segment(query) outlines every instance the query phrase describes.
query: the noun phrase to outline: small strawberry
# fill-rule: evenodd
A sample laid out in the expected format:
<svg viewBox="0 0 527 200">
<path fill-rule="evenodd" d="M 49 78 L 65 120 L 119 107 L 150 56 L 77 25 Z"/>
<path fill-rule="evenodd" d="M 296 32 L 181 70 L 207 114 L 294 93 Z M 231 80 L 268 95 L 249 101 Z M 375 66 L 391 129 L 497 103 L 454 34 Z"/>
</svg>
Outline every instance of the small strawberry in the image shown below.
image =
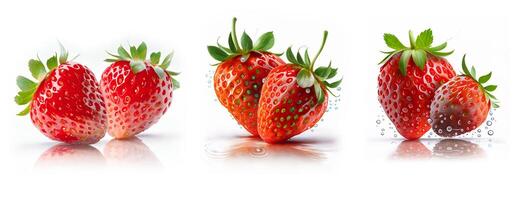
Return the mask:
<svg viewBox="0 0 527 200">
<path fill-rule="evenodd" d="M 438 46 L 432 47 L 433 38 L 432 31 L 428 29 L 419 34 L 416 40 L 411 31 L 409 33 L 410 47 L 407 47 L 401 43 L 397 37 L 391 34 L 384 34 L 384 39 L 387 45 L 394 50 L 384 53 L 388 54 L 379 64 L 385 63 L 381 68 L 378 78 L 378 97 L 379 101 L 390 120 L 391 120 L 400 134 L 409 140 L 418 139 L 431 128 L 427 121 L 430 111 L 430 103 L 436 89 L 455 75 L 455 72 L 447 60 L 441 57 L 449 55 L 454 51 L 446 52 L 440 52 L 447 46 L 446 42 Z"/>
<path fill-rule="evenodd" d="M 314 71 L 314 65 L 324 47 L 328 33 L 325 30 L 322 44 L 320 49 L 312 61 L 306 49 L 304 58 L 297 52 L 296 58 L 289 47 L 286 53 L 287 57 L 291 64 L 284 64 L 271 70 L 262 88 L 262 96 L 259 103 L 258 114 L 258 131 L 262 139 L 268 143 L 276 143 L 283 142 L 294 136 L 299 134 L 312 127 L 319 121 L 326 110 L 328 103 L 328 88 L 335 88 L 341 83 L 342 79 L 332 83 L 327 81 L 336 75 L 337 69 L 331 67 L 331 63 L 326 67 L 319 67 Z"/>
<path fill-rule="evenodd" d="M 97 142 L 104 136 L 106 128 L 106 114 L 104 102 L 96 79 L 93 73 L 85 66 L 68 60 L 68 52 L 61 46 L 61 52 L 59 56 L 55 55 L 48 59 L 46 63 L 48 71 L 40 59 L 31 59 L 29 62 L 29 69 L 36 82 L 22 76 L 17 76 L 17 85 L 21 90 L 15 98 L 16 103 L 20 105 L 27 105 L 25 109 L 17 115 L 23 116 L 30 113 L 33 124 L 45 135 L 51 139 L 67 143 L 79 143 L 88 144 Z"/>
<path fill-rule="evenodd" d="M 260 92 L 263 84 L 262 80 L 266 77 L 271 69 L 284 63 L 278 56 L 268 51 L 274 46 L 274 37 L 273 32 L 264 33 L 256 42 L 254 46 L 251 38 L 244 32 L 241 38 L 241 45 L 240 47 L 236 33 L 236 18 L 233 18 L 232 27 L 232 31 L 229 35 L 228 42 L 228 48 L 218 44 L 215 46 L 208 46 L 208 51 L 213 58 L 220 62 L 214 76 L 214 87 L 216 95 L 220 102 L 232 115 L 237 122 L 249 132 L 255 136 L 258 136 L 257 127 L 257 118 L 258 102 L 260 98 Z"/>
<path fill-rule="evenodd" d="M 138 47 L 130 46 L 130 52 L 126 51 L 121 45 L 118 49 L 118 55 L 110 54 L 113 58 L 105 60 L 112 63 L 103 73 L 101 81 L 101 88 L 105 101 L 106 106 L 108 110 L 109 134 L 114 137 L 119 139 L 131 137 L 140 133 L 147 129 L 157 122 L 166 111 L 171 104 L 173 90 L 179 88 L 179 83 L 174 78 L 178 73 L 167 70 L 172 58 L 172 53 L 166 56 L 160 64 L 161 52 L 152 52 L 149 60 L 146 60 L 147 50 L 147 45 L 143 42 Z"/>
<path fill-rule="evenodd" d="M 431 105 L 430 118 L 430 123 L 435 133 L 441 136 L 448 137 L 456 136 L 474 130 L 484 122 L 489 112 L 491 105 L 496 108 L 499 107 L 496 97 L 490 93 L 498 87 L 494 85 L 483 86 L 491 78 L 492 72 L 478 78 L 476 76 L 476 71 L 473 66 L 470 71 L 466 65 L 464 56 L 462 62 L 462 66 L 463 74 L 453 78 L 442 86 L 436 92 Z"/>
</svg>

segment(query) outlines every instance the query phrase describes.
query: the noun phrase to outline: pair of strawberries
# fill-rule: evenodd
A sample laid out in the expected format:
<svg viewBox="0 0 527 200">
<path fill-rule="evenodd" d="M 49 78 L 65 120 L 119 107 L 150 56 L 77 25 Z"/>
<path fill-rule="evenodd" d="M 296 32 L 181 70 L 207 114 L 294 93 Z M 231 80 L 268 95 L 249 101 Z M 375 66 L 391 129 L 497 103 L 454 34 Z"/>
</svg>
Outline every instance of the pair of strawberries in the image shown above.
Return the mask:
<svg viewBox="0 0 527 200">
<path fill-rule="evenodd" d="M 208 50 L 211 56 L 219 62 L 214 77 L 214 86 L 215 92 L 220 102 L 232 115 L 237 122 L 249 132 L 269 143 L 276 143 L 283 142 L 294 136 L 299 134 L 312 127 L 320 120 L 327 108 L 329 88 L 337 88 L 341 80 L 329 84 L 328 80 L 336 76 L 337 69 L 331 67 L 331 63 L 327 66 L 315 68 L 314 65 L 324 46 L 329 32 L 324 32 L 322 45 L 313 59 L 309 56 L 307 49 L 302 54 L 298 52 L 294 54 L 289 47 L 286 52 L 286 56 L 290 63 L 286 63 L 276 54 L 269 51 L 274 46 L 274 37 L 273 32 L 267 32 L 260 36 L 254 44 L 249 35 L 244 32 L 239 43 L 236 33 L 236 17 L 232 23 L 232 29 L 228 39 L 228 46 L 222 46 L 218 42 L 217 46 L 208 46 Z"/>
<path fill-rule="evenodd" d="M 447 52 L 442 51 L 447 47 L 447 42 L 432 47 L 433 39 L 432 31 L 429 29 L 422 32 L 415 39 L 411 31 L 409 33 L 410 47 L 403 45 L 396 36 L 389 34 L 384 34 L 384 39 L 386 43 L 392 50 L 383 53 L 389 54 L 379 63 L 384 63 L 380 70 L 378 78 L 378 99 L 384 110 L 400 134 L 410 140 L 418 139 L 431 128 L 439 136 L 450 137 L 460 135 L 473 130 L 483 123 L 487 116 L 491 106 L 498 108 L 497 98 L 490 93 L 498 87 L 494 85 L 483 85 L 491 78 L 492 72 L 477 78 L 474 66 L 469 70 L 465 63 L 465 55 L 462 62 L 462 75 L 457 75 L 447 60 L 442 57 L 453 54 L 453 51 Z"/>
<path fill-rule="evenodd" d="M 179 87 L 179 83 L 172 77 L 178 74 L 167 70 L 172 58 L 172 54 L 167 55 L 160 63 L 161 52 L 153 52 L 147 60 L 147 47 L 145 43 L 141 43 L 138 47 L 130 46 L 130 52 L 119 46 L 117 55 L 111 54 L 112 58 L 105 60 L 112 63 L 104 72 L 100 83 L 98 83 L 92 71 L 84 65 L 68 60 L 68 52 L 61 46 L 61 53 L 46 60 L 46 65 L 39 59 L 30 59 L 29 64 L 29 69 L 35 81 L 22 76 L 17 76 L 17 84 L 20 90 L 15 98 L 16 104 L 28 106 L 18 114 L 22 116 L 30 113 L 33 124 L 45 135 L 51 139 L 67 143 L 78 143 L 89 144 L 97 142 L 105 135 L 106 131 L 115 138 L 128 138 L 140 133 L 156 123 L 167 110 L 171 103 L 172 95 L 172 90 Z"/>
</svg>

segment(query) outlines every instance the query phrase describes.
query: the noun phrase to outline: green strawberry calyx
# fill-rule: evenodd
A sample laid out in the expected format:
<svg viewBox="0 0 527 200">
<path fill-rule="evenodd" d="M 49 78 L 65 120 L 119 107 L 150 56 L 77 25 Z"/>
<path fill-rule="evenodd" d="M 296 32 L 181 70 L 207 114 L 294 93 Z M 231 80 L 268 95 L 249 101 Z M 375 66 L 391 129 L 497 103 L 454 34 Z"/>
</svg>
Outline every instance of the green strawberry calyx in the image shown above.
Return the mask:
<svg viewBox="0 0 527 200">
<path fill-rule="evenodd" d="M 483 85 L 489 81 L 492 75 L 492 72 L 489 72 L 489 73 L 478 78 L 477 77 L 475 67 L 473 66 L 469 69 L 466 64 L 465 60 L 466 54 L 463 56 L 462 63 L 462 70 L 463 70 L 462 74 L 469 77 L 479 84 L 480 89 L 484 92 L 485 96 L 491 103 L 494 109 L 495 108 L 499 108 L 499 103 L 496 97 L 492 94 L 491 93 L 496 90 L 497 86 L 498 85 Z"/>
<path fill-rule="evenodd" d="M 209 53 L 213 58 L 221 63 L 226 60 L 230 59 L 236 56 L 241 55 L 241 60 L 247 60 L 251 52 L 262 52 L 273 53 L 269 51 L 273 46 L 275 41 L 273 32 L 267 32 L 263 34 L 258 38 L 254 44 L 250 36 L 244 31 L 239 42 L 236 32 L 236 23 L 237 19 L 233 17 L 232 24 L 232 30 L 229 34 L 228 41 L 228 47 L 222 45 L 217 41 L 217 46 L 206 46 Z M 213 64 L 213 66 L 220 64 L 218 62 L 217 64 Z M 281 54 L 272 53 L 277 55 Z"/>
<path fill-rule="evenodd" d="M 403 45 L 400 41 L 395 35 L 388 33 L 384 33 L 384 40 L 387 46 L 393 50 L 389 51 L 380 51 L 383 53 L 388 55 L 378 64 L 383 64 L 392 57 L 397 54 L 402 53 L 399 62 L 399 69 L 402 75 L 405 76 L 407 75 L 407 67 L 410 57 L 419 69 L 423 70 L 428 58 L 428 54 L 438 57 L 444 57 L 450 55 L 455 51 L 450 51 L 446 52 L 442 51 L 447 47 L 447 41 L 441 44 L 436 46 L 432 46 L 433 40 L 433 35 L 431 29 L 427 29 L 419 34 L 416 39 L 411 31 L 409 31 L 409 35 L 410 47 Z"/>
<path fill-rule="evenodd" d="M 172 85 L 174 90 L 180 88 L 180 83 L 174 78 L 181 73 L 168 70 L 173 57 L 173 51 L 164 58 L 161 63 L 161 52 L 152 52 L 149 59 L 147 59 L 147 46 L 143 41 L 138 47 L 134 46 L 130 46 L 128 52 L 123 46 L 119 46 L 117 50 L 117 54 L 113 54 L 109 52 L 106 52 L 112 57 L 105 60 L 107 62 L 128 61 L 130 62 L 130 66 L 134 74 L 138 73 L 146 69 L 145 61 L 151 64 L 154 70 L 160 79 L 164 79 L 166 74 L 165 75 L 165 71 L 169 75 L 172 81 Z"/>
<path fill-rule="evenodd" d="M 19 116 L 24 116 L 28 114 L 30 110 L 30 103 L 32 100 L 35 92 L 39 86 L 42 81 L 46 78 L 48 74 L 61 64 L 69 63 L 68 57 L 69 53 L 65 49 L 62 44 L 59 43 L 61 50 L 59 55 L 56 53 L 51 57 L 47 59 L 45 65 L 37 55 L 37 59 L 30 59 L 28 63 L 29 70 L 32 76 L 36 80 L 32 80 L 23 76 L 17 76 L 16 82 L 20 90 L 15 97 L 15 102 L 19 105 L 26 105 L 25 109 L 18 113 Z M 75 56 L 72 60 L 76 58 Z"/>
<path fill-rule="evenodd" d="M 342 78 L 339 80 L 331 83 L 327 80 L 334 78 L 337 74 L 337 68 L 332 68 L 331 62 L 326 66 L 317 67 L 315 70 L 314 67 L 316 61 L 320 55 L 325 45 L 328 35 L 328 31 L 324 31 L 322 43 L 320 48 L 317 53 L 313 59 L 311 59 L 308 53 L 308 49 L 306 49 L 303 56 L 301 55 L 300 50 L 296 52 L 296 57 L 292 51 L 290 46 L 286 52 L 286 56 L 289 61 L 290 62 L 300 67 L 300 70 L 297 75 L 296 81 L 299 86 L 303 88 L 308 88 L 312 86 L 314 87 L 315 92 L 317 99 L 317 103 L 322 103 L 325 99 L 325 91 L 327 91 L 334 96 L 336 96 L 329 88 L 337 88 L 340 84 L 342 82 Z"/>
</svg>

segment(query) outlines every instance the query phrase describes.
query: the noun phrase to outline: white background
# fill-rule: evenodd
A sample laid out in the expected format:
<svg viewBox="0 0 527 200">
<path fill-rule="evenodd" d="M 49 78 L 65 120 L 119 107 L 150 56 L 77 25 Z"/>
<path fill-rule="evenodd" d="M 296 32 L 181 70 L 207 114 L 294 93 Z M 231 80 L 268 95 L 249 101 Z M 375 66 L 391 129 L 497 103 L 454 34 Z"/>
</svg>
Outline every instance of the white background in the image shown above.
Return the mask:
<svg viewBox="0 0 527 200">
<path fill-rule="evenodd" d="M 0 73 L 2 134 L 0 141 L 0 199 L 109 199 L 174 199 L 178 197 L 186 199 L 218 198 L 223 199 L 348 199 L 352 197 L 366 199 L 389 198 L 404 199 L 487 198 L 498 199 L 525 198 L 525 192 L 527 139 L 523 125 L 525 108 L 524 55 L 526 31 L 524 5 L 501 0 L 496 3 L 448 1 L 428 3 L 422 1 L 363 1 L 354 3 L 341 1 L 155 1 L 21 1 L 2 2 L 0 9 L 0 53 L 3 67 Z M 173 106 L 157 124 L 133 141 L 114 141 L 108 136 L 90 148 L 77 148 L 74 155 L 47 157 L 45 152 L 59 144 L 47 139 L 34 128 L 29 118 L 14 116 L 22 107 L 14 105 L 13 97 L 17 91 L 15 80 L 17 75 L 29 75 L 26 62 L 38 54 L 45 58 L 58 49 L 58 39 L 74 54 L 81 54 L 76 60 L 91 68 L 98 78 L 107 65 L 105 50 L 114 51 L 118 45 L 137 44 L 141 41 L 148 42 L 150 50 L 175 51 L 172 68 L 183 73 L 179 78 L 182 88 L 174 93 Z M 502 108 L 496 111 L 495 135 L 466 139 L 483 149 L 484 155 L 475 157 L 400 159 L 394 151 L 402 140 L 390 135 L 381 136 L 375 123 L 380 113 L 376 97 L 377 63 L 382 57 L 380 50 L 387 50 L 381 37 L 386 31 L 396 34 L 406 44 L 408 28 L 418 32 L 428 27 L 433 28 L 436 43 L 449 40 L 449 48 L 457 51 L 447 59 L 459 71 L 462 54 L 467 53 L 468 63 L 476 65 L 480 74 L 492 70 L 494 75 L 491 81 L 499 85 L 496 95 L 501 100 Z M 323 30 L 329 30 L 329 38 L 319 64 L 326 64 L 331 59 L 344 77 L 338 108 L 327 113 L 319 125 L 286 145 L 271 146 L 243 137 L 247 135 L 216 100 L 209 81 L 215 67 L 208 65 L 214 62 L 207 53 L 206 46 L 215 43 L 218 36 L 223 42 L 229 34 L 232 16 L 238 17 L 238 32 L 245 30 L 254 37 L 269 30 L 275 31 L 276 43 L 274 50 L 282 51 L 290 45 L 311 47 L 313 52 L 318 48 Z M 421 141 L 431 152 L 438 139 L 426 139 Z"/>
</svg>

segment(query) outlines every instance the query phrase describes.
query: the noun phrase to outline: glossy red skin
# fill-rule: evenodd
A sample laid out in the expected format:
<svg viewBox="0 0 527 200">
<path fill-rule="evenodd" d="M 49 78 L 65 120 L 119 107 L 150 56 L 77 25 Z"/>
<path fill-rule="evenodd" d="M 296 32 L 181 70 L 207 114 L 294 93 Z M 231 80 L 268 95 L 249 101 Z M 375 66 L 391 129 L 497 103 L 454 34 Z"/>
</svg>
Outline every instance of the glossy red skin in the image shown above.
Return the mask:
<svg viewBox="0 0 527 200">
<path fill-rule="evenodd" d="M 106 128 L 106 112 L 103 98 L 99 89 L 98 83 L 94 75 L 89 69 L 82 65 L 77 63 L 65 63 L 50 71 L 46 78 L 41 82 L 33 96 L 30 113 L 33 124 L 45 135 L 51 139 L 67 143 L 89 144 L 97 142 L 104 136 Z"/>
<path fill-rule="evenodd" d="M 236 56 L 223 62 L 218 66 L 214 76 L 214 87 L 216 95 L 220 102 L 232 115 L 238 123 L 254 136 L 258 136 L 257 120 L 258 102 L 260 98 L 260 92 L 263 84 L 262 80 L 266 77 L 271 69 L 285 63 L 277 56 L 271 53 L 261 53 L 253 51 L 245 62 L 240 61 L 241 56 Z"/>
<path fill-rule="evenodd" d="M 172 98 L 172 84 L 170 76 L 165 71 L 165 76 L 163 80 L 156 74 L 153 67 L 145 61 L 146 69 L 135 74 L 132 71 L 128 61 L 116 61 L 103 72 L 101 83 L 101 89 L 106 105 L 108 112 L 108 133 L 113 137 L 118 139 L 129 138 L 142 132 L 150 127 L 157 122 L 166 111 L 171 104 Z"/>
<path fill-rule="evenodd" d="M 435 92 L 435 96 L 432 102 L 430 116 L 432 128 L 436 134 L 445 137 L 451 137 L 463 134 L 471 131 L 477 128 L 485 121 L 490 109 L 491 103 L 486 97 L 482 88 L 476 81 L 469 77 L 463 75 L 461 76 L 457 76 L 442 86 Z"/>
<path fill-rule="evenodd" d="M 434 95 L 434 91 L 440 86 L 455 76 L 455 72 L 446 59 L 440 58 L 429 54 L 428 58 L 423 70 L 420 70 L 414 63 L 412 59 L 408 60 L 407 75 L 403 76 L 400 72 L 399 67 L 400 53 L 391 58 L 381 67 L 378 79 L 378 99 L 384 110 L 389 118 L 393 123 L 400 134 L 407 139 L 411 140 L 418 139 L 430 129 L 428 122 L 430 111 L 430 104 Z"/>
<path fill-rule="evenodd" d="M 299 134 L 314 126 L 320 120 L 327 108 L 328 104 L 327 92 L 324 94 L 326 97 L 323 103 L 317 103 L 317 99 L 314 91 L 314 86 L 307 88 L 301 88 L 296 81 L 296 77 L 301 67 L 290 64 L 286 64 L 275 68 L 271 71 L 266 79 L 262 89 L 262 96 L 259 103 L 258 116 L 258 131 L 262 140 L 268 143 L 277 143 L 284 142 L 290 138 Z"/>
</svg>

